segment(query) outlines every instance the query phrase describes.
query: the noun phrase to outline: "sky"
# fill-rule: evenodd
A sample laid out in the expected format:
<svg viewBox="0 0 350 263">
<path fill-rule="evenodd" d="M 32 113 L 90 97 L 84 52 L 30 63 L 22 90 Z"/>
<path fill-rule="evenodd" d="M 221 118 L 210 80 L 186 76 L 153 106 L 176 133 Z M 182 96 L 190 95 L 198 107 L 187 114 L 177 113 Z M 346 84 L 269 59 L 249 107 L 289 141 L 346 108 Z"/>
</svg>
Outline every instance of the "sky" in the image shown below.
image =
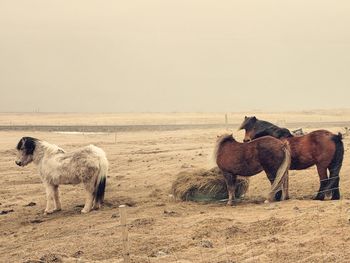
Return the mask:
<svg viewBox="0 0 350 263">
<path fill-rule="evenodd" d="M 259 110 L 276 111 L 339 108 L 350 108 L 350 0 L 331 1 L 317 0 L 222 0 L 218 1 L 194 0 L 134 0 L 130 1 L 112 0 L 97 1 L 85 0 L 0 0 L 0 112 L 227 112 Z"/>
</svg>

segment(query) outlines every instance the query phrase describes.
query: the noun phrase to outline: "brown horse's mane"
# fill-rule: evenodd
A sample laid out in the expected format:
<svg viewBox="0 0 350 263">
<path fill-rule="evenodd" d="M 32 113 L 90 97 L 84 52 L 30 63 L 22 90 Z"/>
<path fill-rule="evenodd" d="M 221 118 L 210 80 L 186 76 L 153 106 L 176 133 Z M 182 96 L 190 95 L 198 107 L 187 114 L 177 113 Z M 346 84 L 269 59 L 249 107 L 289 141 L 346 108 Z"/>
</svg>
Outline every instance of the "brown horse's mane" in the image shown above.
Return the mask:
<svg viewBox="0 0 350 263">
<path fill-rule="evenodd" d="M 219 136 L 218 136 L 215 149 L 214 150 L 214 157 L 216 160 L 217 156 L 218 150 L 222 145 L 223 144 L 227 142 L 232 142 L 236 141 L 233 136 L 233 134 L 224 134 Z"/>
<path fill-rule="evenodd" d="M 220 136 L 218 136 L 217 143 L 220 145 L 228 141 L 235 141 L 234 136 L 233 138 L 233 134 L 224 134 Z"/>
</svg>

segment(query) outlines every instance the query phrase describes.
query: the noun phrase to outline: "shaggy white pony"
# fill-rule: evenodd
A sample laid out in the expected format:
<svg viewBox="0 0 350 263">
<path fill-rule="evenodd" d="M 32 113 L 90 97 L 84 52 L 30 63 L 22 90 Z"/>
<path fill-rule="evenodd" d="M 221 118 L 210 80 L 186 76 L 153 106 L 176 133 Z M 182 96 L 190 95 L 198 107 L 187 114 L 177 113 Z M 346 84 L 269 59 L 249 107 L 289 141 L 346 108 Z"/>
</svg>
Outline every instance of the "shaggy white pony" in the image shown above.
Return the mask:
<svg viewBox="0 0 350 263">
<path fill-rule="evenodd" d="M 56 145 L 31 137 L 23 137 L 18 143 L 17 147 L 18 153 L 18 159 L 15 163 L 20 166 L 25 166 L 32 162 L 38 166 L 41 179 L 46 189 L 47 199 L 47 205 L 44 213 L 48 214 L 61 210 L 61 206 L 58 188 L 59 184 L 74 184 L 83 183 L 86 190 L 86 200 L 84 208 L 80 212 L 87 213 L 94 209 L 98 209 L 103 201 L 104 197 L 108 167 L 108 161 L 105 152 L 101 149 L 93 145 L 87 146 L 68 153 Z"/>
</svg>

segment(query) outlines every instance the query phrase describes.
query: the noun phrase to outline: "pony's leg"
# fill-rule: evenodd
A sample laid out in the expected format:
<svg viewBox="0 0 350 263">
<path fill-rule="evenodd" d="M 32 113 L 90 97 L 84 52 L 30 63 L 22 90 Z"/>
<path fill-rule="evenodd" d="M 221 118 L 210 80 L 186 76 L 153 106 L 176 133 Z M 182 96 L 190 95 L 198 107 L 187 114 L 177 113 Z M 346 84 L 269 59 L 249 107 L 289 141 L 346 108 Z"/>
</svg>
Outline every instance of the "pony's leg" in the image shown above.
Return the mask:
<svg viewBox="0 0 350 263">
<path fill-rule="evenodd" d="M 325 191 L 328 184 L 327 168 L 324 167 L 320 165 L 317 165 L 317 170 L 319 175 L 320 181 L 320 187 L 318 192 L 314 200 L 324 200 L 325 196 Z"/>
<path fill-rule="evenodd" d="M 84 207 L 81 211 L 83 213 L 87 213 L 91 211 L 93 205 L 94 197 L 92 193 L 88 191 L 86 193 L 86 199 Z"/>
<path fill-rule="evenodd" d="M 97 187 L 99 186 L 96 186 L 93 191 L 94 194 L 93 201 L 92 209 L 94 210 L 98 210 L 101 206 L 101 203 L 96 200 L 96 195 Z"/>
<path fill-rule="evenodd" d="M 94 196 L 93 200 L 93 204 L 91 209 L 94 210 L 98 210 L 101 206 L 100 202 L 97 202 L 95 196 Z"/>
<path fill-rule="evenodd" d="M 93 206 L 94 202 L 94 187 L 88 183 L 85 184 L 86 194 L 86 199 L 84 207 L 81 211 L 82 213 L 86 213 L 90 212 Z"/>
<path fill-rule="evenodd" d="M 99 202 L 101 201 L 97 202 L 95 197 L 94 196 L 94 200 L 92 208 L 93 210 L 97 210 L 101 208 L 101 202 Z"/>
<path fill-rule="evenodd" d="M 95 185 L 90 187 L 92 187 L 95 189 L 91 191 L 94 193 L 93 196 L 93 201 L 92 208 L 90 209 L 94 210 L 98 210 L 101 206 L 101 203 L 96 200 L 96 193 L 98 185 L 97 184 L 93 184 Z"/>
<path fill-rule="evenodd" d="M 44 212 L 44 214 L 50 214 L 54 212 L 53 206 L 54 200 L 54 186 L 50 184 L 45 184 L 46 189 L 47 201 L 46 208 Z"/>
<path fill-rule="evenodd" d="M 61 204 L 60 200 L 59 193 L 58 185 L 55 185 L 54 188 L 54 211 L 61 211 Z"/>
<path fill-rule="evenodd" d="M 229 205 L 231 206 L 235 197 L 235 190 L 236 180 L 237 176 L 227 172 L 225 172 L 223 173 L 226 183 L 229 197 L 228 200 L 227 205 Z"/>
</svg>

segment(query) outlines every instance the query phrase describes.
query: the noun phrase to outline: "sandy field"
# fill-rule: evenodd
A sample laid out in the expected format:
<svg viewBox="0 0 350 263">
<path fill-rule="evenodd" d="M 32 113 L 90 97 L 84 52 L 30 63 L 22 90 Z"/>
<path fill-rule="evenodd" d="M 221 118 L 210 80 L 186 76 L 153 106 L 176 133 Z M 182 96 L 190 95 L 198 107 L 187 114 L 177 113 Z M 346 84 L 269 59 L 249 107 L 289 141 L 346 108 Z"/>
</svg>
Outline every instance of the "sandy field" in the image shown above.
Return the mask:
<svg viewBox="0 0 350 263">
<path fill-rule="evenodd" d="M 229 129 L 212 127 L 197 129 L 129 131 L 113 133 L 67 133 L 0 130 L 0 262 L 123 262 L 122 237 L 118 205 L 127 204 L 127 219 L 131 262 L 157 263 L 162 262 L 236 263 L 247 262 L 350 262 L 350 210 L 350 176 L 349 137 L 344 137 L 345 154 L 340 181 L 341 201 L 317 201 L 311 200 L 320 185 L 315 167 L 306 170 L 290 172 L 290 200 L 267 204 L 263 203 L 269 189 L 269 184 L 264 172 L 252 177 L 250 187 L 244 199 L 230 207 L 221 202 L 203 203 L 175 201 L 170 194 L 171 185 L 179 172 L 194 169 L 213 167 L 212 153 L 217 135 L 231 131 L 240 142 L 245 133 L 237 130 L 236 124 L 241 122 L 245 115 L 255 115 L 259 118 L 283 124 L 288 127 L 288 123 L 298 123 L 306 132 L 320 127 L 335 132 L 344 132 L 344 126 L 350 119 L 350 110 L 268 113 L 228 113 Z M 84 200 L 83 186 L 61 185 L 62 211 L 49 215 L 43 215 L 46 200 L 45 191 L 35 166 L 19 167 L 15 165 L 15 147 L 22 136 L 32 136 L 58 145 L 68 151 L 91 143 L 103 148 L 107 153 L 110 164 L 104 207 L 85 215 L 80 213 Z M 224 123 L 224 113 L 120 114 L 29 114 L 1 113 L 0 125 L 93 125 L 128 125 L 209 124 Z M 332 122 L 343 123 L 336 126 Z"/>
</svg>

